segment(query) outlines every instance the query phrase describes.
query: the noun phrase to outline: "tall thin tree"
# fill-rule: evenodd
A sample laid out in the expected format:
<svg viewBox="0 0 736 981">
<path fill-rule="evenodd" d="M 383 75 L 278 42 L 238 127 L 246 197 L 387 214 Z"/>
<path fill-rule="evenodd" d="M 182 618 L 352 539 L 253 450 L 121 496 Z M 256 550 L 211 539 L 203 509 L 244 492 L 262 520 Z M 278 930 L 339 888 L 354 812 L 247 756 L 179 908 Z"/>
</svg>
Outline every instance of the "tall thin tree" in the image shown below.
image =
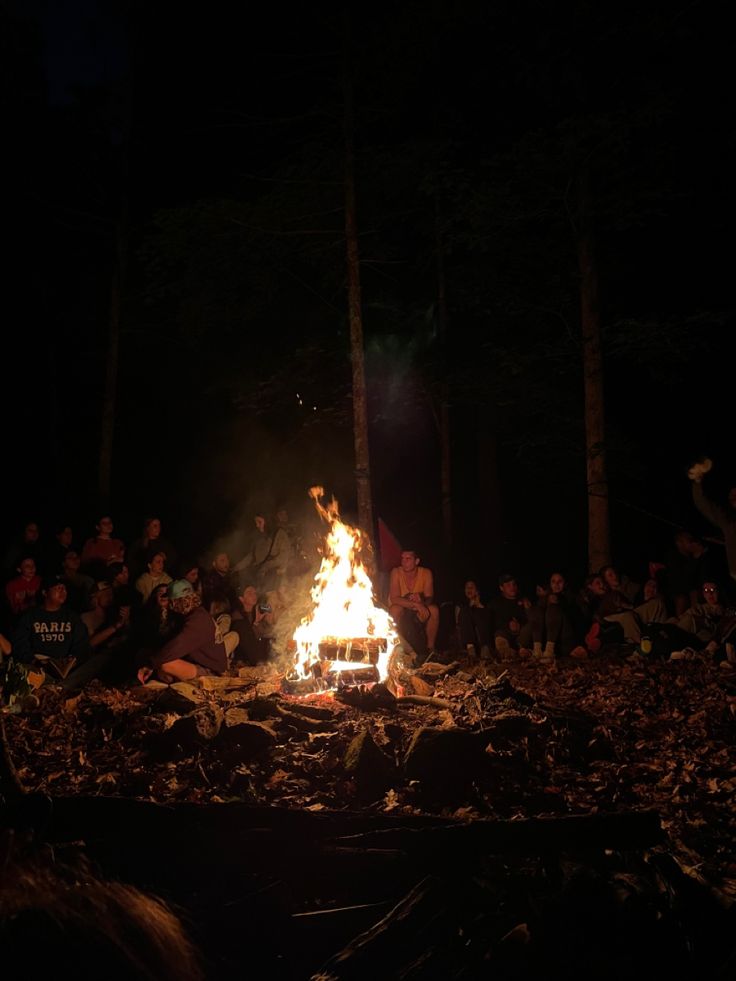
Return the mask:
<svg viewBox="0 0 736 981">
<path fill-rule="evenodd" d="M 451 454 L 450 401 L 450 387 L 445 374 L 446 370 L 447 334 L 448 321 L 444 254 L 439 197 L 435 194 L 434 208 L 436 272 L 437 282 L 437 321 L 439 340 L 439 348 L 442 358 L 442 373 L 439 390 L 439 413 L 438 424 L 440 448 L 440 481 L 441 507 L 444 543 L 447 550 L 451 550 L 453 539 L 452 481 Z"/>
<path fill-rule="evenodd" d="M 588 514 L 588 563 L 591 570 L 598 569 L 610 561 L 609 502 L 606 457 L 604 386 L 597 267 L 593 232 L 589 170 L 586 162 L 579 177 L 577 245 L 580 288 L 584 398 Z"/>
<path fill-rule="evenodd" d="M 106 507 L 109 503 L 111 492 L 113 449 L 116 415 L 120 344 L 120 334 L 127 245 L 127 215 L 124 203 L 115 230 L 115 249 L 110 289 L 108 344 L 106 358 L 105 384 L 101 423 L 101 436 L 98 472 L 98 489 L 101 505 Z"/>
<path fill-rule="evenodd" d="M 353 89 L 351 65 L 351 29 L 349 13 L 347 8 L 344 16 L 343 69 L 345 169 L 344 175 L 345 197 L 345 230 L 347 262 L 348 308 L 350 331 L 352 373 L 353 418 L 356 486 L 359 524 L 363 531 L 373 536 L 373 517 L 368 429 L 368 418 L 361 296 L 355 184 L 354 122 Z"/>
</svg>

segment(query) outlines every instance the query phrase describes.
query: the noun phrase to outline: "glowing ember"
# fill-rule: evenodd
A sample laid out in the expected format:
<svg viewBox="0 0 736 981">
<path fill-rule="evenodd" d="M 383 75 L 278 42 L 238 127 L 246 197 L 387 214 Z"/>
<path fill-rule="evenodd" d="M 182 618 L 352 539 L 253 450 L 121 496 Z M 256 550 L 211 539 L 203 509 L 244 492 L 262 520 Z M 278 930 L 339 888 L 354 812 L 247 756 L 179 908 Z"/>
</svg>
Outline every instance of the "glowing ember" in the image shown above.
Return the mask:
<svg viewBox="0 0 736 981">
<path fill-rule="evenodd" d="M 340 519 L 337 502 L 333 499 L 325 508 L 320 502 L 324 492 L 320 486 L 309 491 L 321 516 L 329 525 L 323 558 L 310 595 L 315 606 L 294 633 L 297 652 L 294 666 L 302 678 L 311 677 L 313 665 L 319 662 L 331 661 L 330 672 L 353 671 L 374 665 L 381 680 L 387 676 L 389 661 L 394 648 L 399 641 L 394 624 L 388 613 L 374 604 L 372 582 L 359 556 L 364 543 L 364 537 L 361 531 L 346 524 Z M 324 647 L 344 652 L 344 657 L 325 656 Z M 360 659 L 354 658 L 360 651 Z"/>
</svg>

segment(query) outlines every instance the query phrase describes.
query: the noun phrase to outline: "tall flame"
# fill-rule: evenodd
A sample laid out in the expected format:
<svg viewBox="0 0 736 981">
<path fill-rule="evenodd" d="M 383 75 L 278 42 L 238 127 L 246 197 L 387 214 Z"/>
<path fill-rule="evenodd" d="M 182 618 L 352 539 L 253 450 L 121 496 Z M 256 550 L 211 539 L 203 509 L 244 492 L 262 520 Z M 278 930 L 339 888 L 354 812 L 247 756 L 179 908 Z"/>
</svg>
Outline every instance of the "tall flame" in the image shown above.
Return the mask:
<svg viewBox="0 0 736 981">
<path fill-rule="evenodd" d="M 312 666 L 320 660 L 320 644 L 335 644 L 346 649 L 348 659 L 352 644 L 361 640 L 369 642 L 378 651 L 377 671 L 381 680 L 387 676 L 390 657 L 399 639 L 393 622 L 388 613 L 375 605 L 371 581 L 360 557 L 365 541 L 363 533 L 340 519 L 337 501 L 333 498 L 325 508 L 320 501 L 324 494 L 322 487 L 312 487 L 309 492 L 320 515 L 329 526 L 321 565 L 310 594 L 314 607 L 293 634 L 297 649 L 295 666 L 301 678 L 310 676 Z M 340 666 L 344 670 L 366 667 L 367 661 L 356 663 L 333 662 L 333 671 Z"/>
</svg>

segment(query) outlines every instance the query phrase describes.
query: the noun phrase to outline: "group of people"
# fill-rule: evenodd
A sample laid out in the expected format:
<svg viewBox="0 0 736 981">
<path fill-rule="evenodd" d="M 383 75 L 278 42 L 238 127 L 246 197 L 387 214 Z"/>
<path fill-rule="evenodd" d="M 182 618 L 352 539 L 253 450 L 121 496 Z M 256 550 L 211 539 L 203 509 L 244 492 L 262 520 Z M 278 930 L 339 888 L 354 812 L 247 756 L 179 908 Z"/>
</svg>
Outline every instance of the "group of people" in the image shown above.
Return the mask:
<svg viewBox="0 0 736 981">
<path fill-rule="evenodd" d="M 254 665 L 269 658 L 275 622 L 287 602 L 283 584 L 309 570 L 310 562 L 286 509 L 280 508 L 271 523 L 265 514 L 255 514 L 249 544 L 235 564 L 224 550 L 213 556 L 207 568 L 183 557 L 163 533 L 160 517 L 146 518 L 140 537 L 127 547 L 115 534 L 111 515 L 100 515 L 93 533 L 78 550 L 71 526 L 61 526 L 49 540 L 42 537 L 36 522 L 29 523 L 5 555 L 5 606 L 0 641 L 0 655 L 28 665 L 43 677 L 75 689 L 96 678 L 113 683 L 132 678 L 170 682 L 226 672 L 234 663 Z M 580 590 L 574 591 L 559 569 L 535 589 L 533 599 L 523 593 L 513 572 L 502 573 L 493 596 L 484 598 L 475 579 L 466 580 L 460 603 L 437 603 L 432 571 L 423 565 L 416 550 L 403 549 L 399 565 L 390 574 L 387 605 L 402 637 L 419 662 L 449 650 L 491 660 L 532 659 L 551 665 L 560 656 L 589 657 L 606 644 L 634 645 L 646 654 L 704 650 L 725 664 L 735 663 L 736 617 L 733 600 L 736 583 L 736 487 L 730 492 L 726 508 L 714 503 L 703 493 L 702 480 L 710 468 L 706 462 L 691 469 L 694 504 L 723 534 L 728 572 L 722 575 L 711 547 L 686 530 L 678 531 L 666 561 L 649 563 L 647 580 L 637 585 L 610 564 L 588 576 Z"/>
<path fill-rule="evenodd" d="M 29 522 L 5 554 L 5 601 L 0 639 L 0 654 L 32 667 L 36 674 L 70 688 L 78 688 L 95 678 L 114 683 L 136 676 L 143 682 L 155 678 L 168 683 L 226 671 L 234 663 L 253 665 L 267 660 L 284 578 L 305 561 L 300 538 L 285 508 L 278 509 L 272 525 L 263 514 L 255 514 L 246 552 L 233 567 L 228 553 L 215 553 L 206 569 L 193 559 L 183 558 L 163 533 L 159 516 L 146 518 L 140 537 L 128 546 L 115 536 L 112 516 L 100 515 L 93 535 L 78 549 L 72 528 L 66 524 L 45 540 L 36 522 Z"/>
<path fill-rule="evenodd" d="M 421 566 L 416 550 L 403 550 L 399 567 L 392 570 L 389 588 L 390 612 L 420 660 L 434 655 L 439 635 L 468 653 L 488 660 L 533 659 L 549 665 L 562 655 L 582 659 L 599 652 L 604 644 L 630 646 L 645 654 L 679 656 L 683 652 L 704 651 L 726 667 L 736 666 L 736 602 L 736 487 L 729 492 L 727 507 L 717 504 L 705 495 L 701 482 L 710 469 L 709 460 L 690 470 L 695 507 L 722 533 L 726 563 L 713 553 L 712 548 L 687 530 L 678 530 L 664 562 L 648 562 L 648 577 L 638 585 L 609 564 L 588 576 L 580 590 L 573 590 L 562 572 L 556 569 L 543 584 L 537 584 L 533 600 L 522 593 L 517 577 L 508 571 L 499 576 L 495 595 L 484 598 L 475 579 L 464 583 L 464 595 L 460 603 L 437 605 L 431 571 Z M 449 616 L 442 617 L 443 609 L 449 608 Z"/>
</svg>

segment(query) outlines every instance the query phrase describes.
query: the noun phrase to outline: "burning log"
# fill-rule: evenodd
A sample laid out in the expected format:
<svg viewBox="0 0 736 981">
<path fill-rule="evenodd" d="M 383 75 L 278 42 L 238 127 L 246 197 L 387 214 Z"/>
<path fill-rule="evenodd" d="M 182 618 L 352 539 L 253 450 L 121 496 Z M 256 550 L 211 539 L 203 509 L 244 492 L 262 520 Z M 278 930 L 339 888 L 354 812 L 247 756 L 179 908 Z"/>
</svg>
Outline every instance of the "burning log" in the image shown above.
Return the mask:
<svg viewBox="0 0 736 981">
<path fill-rule="evenodd" d="M 403 695 L 396 699 L 397 704 L 404 705 L 413 704 L 432 707 L 444 710 L 455 710 L 459 707 L 455 703 L 442 699 L 436 697 L 419 695 Z"/>
<path fill-rule="evenodd" d="M 374 684 L 369 686 L 360 685 L 352 687 L 341 687 L 336 694 L 336 699 L 343 703 L 367 712 L 382 711 L 394 711 L 396 704 L 396 699 L 385 684 Z"/>
</svg>

